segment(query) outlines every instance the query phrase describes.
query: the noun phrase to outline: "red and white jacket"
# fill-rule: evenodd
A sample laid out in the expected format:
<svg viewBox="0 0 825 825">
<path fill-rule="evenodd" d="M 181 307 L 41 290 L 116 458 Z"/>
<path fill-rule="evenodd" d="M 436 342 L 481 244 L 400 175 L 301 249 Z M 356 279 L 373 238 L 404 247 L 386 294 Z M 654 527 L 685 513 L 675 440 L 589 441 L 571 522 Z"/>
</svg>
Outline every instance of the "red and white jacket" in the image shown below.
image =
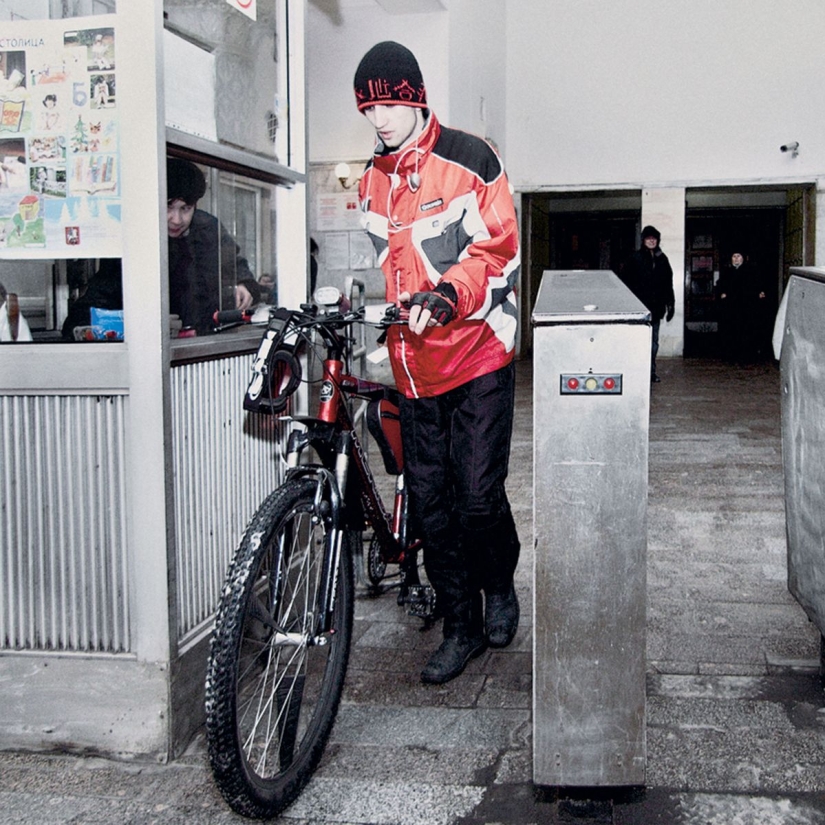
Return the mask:
<svg viewBox="0 0 825 825">
<path fill-rule="evenodd" d="M 430 327 L 417 336 L 401 325 L 390 328 L 387 339 L 397 388 L 410 398 L 437 396 L 506 365 L 513 359 L 517 325 L 516 284 L 520 261 L 518 226 L 511 192 L 500 158 L 486 140 L 440 125 L 432 112 L 418 141 L 386 154 L 375 154 L 359 184 L 363 224 L 374 245 L 386 282 L 386 300 L 397 304 L 400 293 L 429 291 L 442 282 L 451 283 L 458 297 L 456 317 L 442 327 Z M 413 174 L 421 179 L 417 189 L 409 183 Z"/>
</svg>

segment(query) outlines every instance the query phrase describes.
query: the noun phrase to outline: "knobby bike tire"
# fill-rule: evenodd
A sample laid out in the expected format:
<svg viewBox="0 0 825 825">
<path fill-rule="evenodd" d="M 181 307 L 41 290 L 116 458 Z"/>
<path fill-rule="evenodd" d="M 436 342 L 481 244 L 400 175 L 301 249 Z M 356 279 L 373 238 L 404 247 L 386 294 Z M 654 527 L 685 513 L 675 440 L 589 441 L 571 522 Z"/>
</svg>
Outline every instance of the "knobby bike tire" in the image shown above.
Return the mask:
<svg viewBox="0 0 825 825">
<path fill-rule="evenodd" d="M 331 633 L 314 643 L 307 628 L 316 619 L 323 562 L 331 541 L 324 515 L 330 511 L 323 501 L 320 515 L 314 508 L 316 484 L 306 480 L 284 485 L 266 499 L 250 523 L 228 573 L 216 619 L 207 672 L 206 693 L 206 725 L 209 757 L 214 778 L 225 800 L 238 813 L 251 818 L 272 818 L 295 800 L 316 769 L 334 722 L 344 684 L 352 631 L 354 592 L 353 564 L 345 530 Z"/>
</svg>

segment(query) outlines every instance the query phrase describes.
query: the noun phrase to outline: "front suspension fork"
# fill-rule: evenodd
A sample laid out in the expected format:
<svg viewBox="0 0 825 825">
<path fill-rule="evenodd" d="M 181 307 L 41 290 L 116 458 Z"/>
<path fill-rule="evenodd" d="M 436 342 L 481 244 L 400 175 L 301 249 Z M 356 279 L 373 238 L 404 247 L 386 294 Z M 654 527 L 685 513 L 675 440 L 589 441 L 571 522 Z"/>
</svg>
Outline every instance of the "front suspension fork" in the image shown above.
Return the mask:
<svg viewBox="0 0 825 825">
<path fill-rule="evenodd" d="M 324 634 L 334 630 L 332 620 L 339 581 L 340 564 L 345 530 L 343 512 L 352 441 L 352 435 L 348 432 L 339 432 L 335 446 L 334 471 L 318 465 L 300 465 L 300 456 L 306 446 L 311 443 L 310 434 L 296 430 L 290 434 L 287 461 L 287 481 L 294 479 L 312 479 L 315 483 L 315 490 L 312 519 L 326 522 L 328 526 L 328 550 L 324 554 L 322 575 L 321 601 L 318 607 L 318 624 L 314 636 L 319 641 Z"/>
</svg>

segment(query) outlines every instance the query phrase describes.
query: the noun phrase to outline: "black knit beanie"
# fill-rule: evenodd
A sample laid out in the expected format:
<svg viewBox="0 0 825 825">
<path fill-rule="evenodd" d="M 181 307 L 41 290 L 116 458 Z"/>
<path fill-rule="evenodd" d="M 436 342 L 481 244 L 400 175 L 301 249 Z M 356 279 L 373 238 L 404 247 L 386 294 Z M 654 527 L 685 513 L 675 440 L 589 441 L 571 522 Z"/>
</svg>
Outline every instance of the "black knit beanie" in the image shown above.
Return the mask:
<svg viewBox="0 0 825 825">
<path fill-rule="evenodd" d="M 641 236 L 642 240 L 648 237 L 655 237 L 658 243 L 661 239 L 661 234 L 653 225 L 649 225 L 644 227 L 642 231 Z"/>
<path fill-rule="evenodd" d="M 427 106 L 425 86 L 417 60 L 410 50 L 395 41 L 384 41 L 371 48 L 363 57 L 355 73 L 354 86 L 357 106 L 359 110 L 375 105 L 405 105 L 422 108 Z"/>
</svg>

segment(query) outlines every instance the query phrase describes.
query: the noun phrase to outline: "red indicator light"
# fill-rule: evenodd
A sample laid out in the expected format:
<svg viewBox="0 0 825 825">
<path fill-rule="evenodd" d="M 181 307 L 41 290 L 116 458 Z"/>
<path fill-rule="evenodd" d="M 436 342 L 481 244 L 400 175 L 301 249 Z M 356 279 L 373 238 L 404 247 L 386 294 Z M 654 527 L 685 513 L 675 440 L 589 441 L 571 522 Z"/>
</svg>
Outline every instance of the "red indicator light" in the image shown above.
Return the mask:
<svg viewBox="0 0 825 825">
<path fill-rule="evenodd" d="M 608 390 L 613 390 L 615 387 L 615 381 L 612 377 L 607 377 L 604 381 L 603 387 Z"/>
<path fill-rule="evenodd" d="M 567 380 L 567 385 L 570 390 L 576 390 L 579 386 L 579 382 L 577 378 L 572 377 Z"/>
</svg>

